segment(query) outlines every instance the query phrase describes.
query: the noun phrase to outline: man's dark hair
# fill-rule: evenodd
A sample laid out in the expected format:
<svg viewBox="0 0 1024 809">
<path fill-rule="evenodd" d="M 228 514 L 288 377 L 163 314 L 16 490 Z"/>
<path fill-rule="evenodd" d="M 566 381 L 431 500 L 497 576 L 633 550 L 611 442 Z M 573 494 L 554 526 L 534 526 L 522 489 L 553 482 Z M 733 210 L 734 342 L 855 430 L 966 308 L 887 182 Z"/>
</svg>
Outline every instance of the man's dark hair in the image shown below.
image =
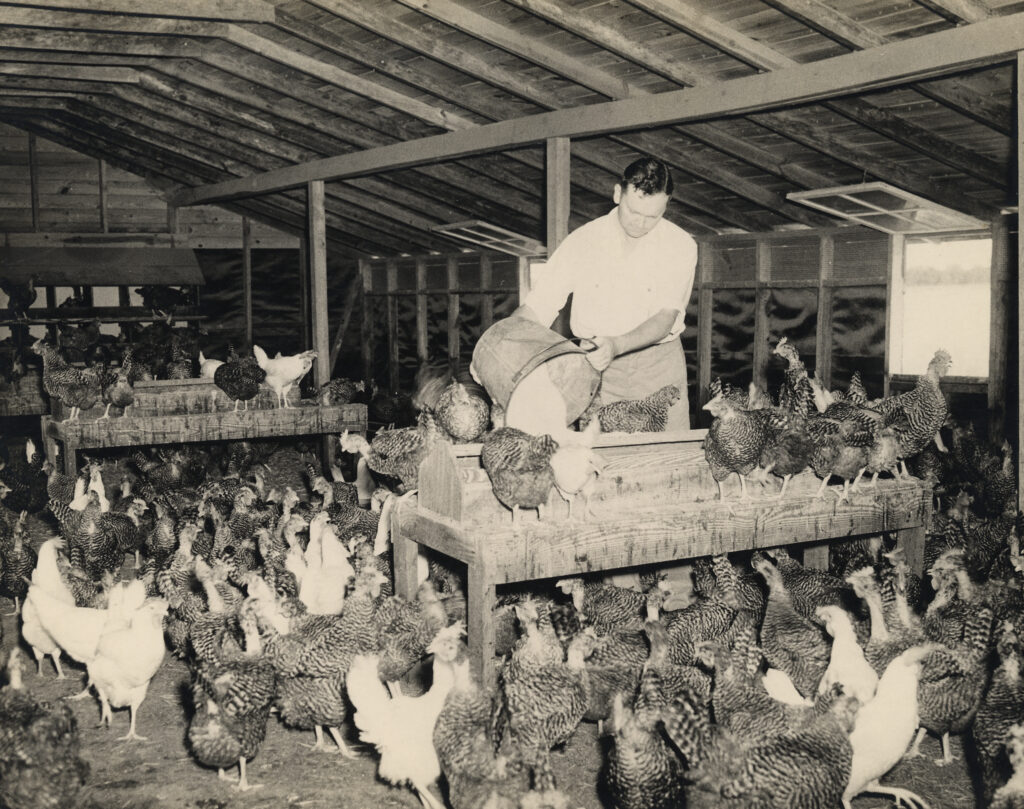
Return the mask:
<svg viewBox="0 0 1024 809">
<path fill-rule="evenodd" d="M 621 182 L 623 189 L 630 185 L 634 186 L 639 193 L 647 195 L 665 192 L 669 197 L 673 194 L 674 186 L 671 174 L 665 163 L 654 158 L 646 157 L 637 160 L 628 165 L 622 173 Z"/>
</svg>

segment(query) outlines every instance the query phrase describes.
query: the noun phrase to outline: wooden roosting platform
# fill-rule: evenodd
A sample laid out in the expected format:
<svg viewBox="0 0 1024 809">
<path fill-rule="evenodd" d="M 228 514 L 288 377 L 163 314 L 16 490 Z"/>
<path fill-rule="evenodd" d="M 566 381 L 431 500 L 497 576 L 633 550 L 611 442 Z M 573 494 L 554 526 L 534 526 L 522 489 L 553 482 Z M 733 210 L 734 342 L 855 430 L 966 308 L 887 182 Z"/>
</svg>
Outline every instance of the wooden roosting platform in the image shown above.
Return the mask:
<svg viewBox="0 0 1024 809">
<path fill-rule="evenodd" d="M 64 469 L 69 475 L 77 472 L 77 451 L 81 449 L 138 446 L 336 433 L 346 431 L 365 433 L 367 420 L 367 407 L 361 404 L 322 406 L 311 400 L 300 400 L 297 389 L 293 388 L 288 397 L 289 408 L 276 407 L 276 395 L 265 384 L 246 409 L 233 410 L 234 404 L 209 378 L 136 382 L 134 404 L 126 417 L 115 415 L 103 420 L 104 406 L 99 406 L 83 411 L 78 419 L 68 422 L 61 421 L 64 415 L 59 402 L 54 402 L 54 414 L 41 418 L 47 458 L 55 463 L 58 440 L 64 445 Z"/>
<path fill-rule="evenodd" d="M 495 638 L 492 615 L 497 585 L 669 562 L 713 554 L 803 544 L 805 564 L 818 567 L 826 566 L 829 540 L 895 532 L 914 570 L 922 568 L 924 533 L 931 516 L 931 490 L 917 479 L 879 480 L 876 489 L 862 485 L 843 503 L 832 495 L 814 497 L 821 480 L 808 471 L 792 479 L 783 501 L 758 492 L 748 501 L 721 502 L 701 445 L 706 430 L 675 433 L 608 434 L 600 437 L 597 448 L 606 465 L 591 499 L 594 519 L 569 521 L 567 506 L 554 492 L 543 521 L 526 511 L 513 531 L 510 511 L 497 500 L 480 461 L 480 444 L 438 446 L 420 465 L 418 496 L 401 500 L 391 515 L 397 593 L 411 599 L 415 594 L 417 545 L 428 547 L 467 564 L 469 642 L 471 657 L 479 675 L 492 679 Z M 738 499 L 738 485 L 732 480 L 727 495 Z"/>
</svg>

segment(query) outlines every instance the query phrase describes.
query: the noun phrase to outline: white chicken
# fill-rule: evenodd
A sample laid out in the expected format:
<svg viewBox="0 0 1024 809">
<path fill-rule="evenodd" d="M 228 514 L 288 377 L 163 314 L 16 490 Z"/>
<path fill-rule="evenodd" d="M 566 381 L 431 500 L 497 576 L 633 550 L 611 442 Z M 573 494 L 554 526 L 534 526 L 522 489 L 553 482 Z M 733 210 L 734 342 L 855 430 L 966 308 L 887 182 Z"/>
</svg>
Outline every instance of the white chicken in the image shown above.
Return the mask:
<svg viewBox="0 0 1024 809">
<path fill-rule="evenodd" d="M 201 350 L 198 359 L 200 374 L 200 378 L 213 379 L 217 368 L 225 363 L 221 360 L 206 358 Z"/>
<path fill-rule="evenodd" d="M 269 358 L 265 351 L 259 346 L 254 344 L 253 351 L 259 367 L 266 372 L 265 383 L 276 393 L 279 407 L 291 407 L 287 401 L 287 395 L 291 388 L 307 374 L 317 356 L 317 351 L 308 350 L 296 355 L 283 357 L 279 351 L 274 358 Z"/>
<path fill-rule="evenodd" d="M 363 435 L 345 430 L 339 438 L 340 447 L 343 452 L 359 455 L 356 467 L 356 479 L 355 484 L 357 488 L 360 505 L 370 502 L 376 487 L 367 463 L 367 458 L 370 453 L 369 441 Z"/>
<path fill-rule="evenodd" d="M 340 615 L 344 602 L 346 585 L 355 572 L 349 561 L 349 550 L 339 539 L 326 511 L 322 511 L 310 521 L 309 532 L 310 538 L 304 556 L 305 568 L 299 588 L 299 597 L 311 614 L 330 615 Z"/>
<path fill-rule="evenodd" d="M 66 679 L 60 662 L 61 650 L 60 646 L 43 626 L 32 598 L 26 598 L 22 611 L 22 636 L 30 646 L 37 661 L 38 673 L 42 677 L 43 658 L 47 655 L 51 655 L 57 674 L 57 679 Z M 75 606 L 75 600 L 60 575 L 57 563 L 57 549 L 63 540 L 52 538 L 45 541 L 38 549 L 36 566 L 31 577 L 32 584 L 42 588 L 55 598 L 70 606 Z"/>
<path fill-rule="evenodd" d="M 110 726 L 112 719 L 111 706 L 130 708 L 129 732 L 118 740 L 146 739 L 136 733 L 137 712 L 146 695 L 149 684 L 162 663 L 166 650 L 163 634 L 163 619 L 167 612 L 168 602 L 161 598 L 147 598 L 143 604 L 131 614 L 130 625 L 104 632 L 99 641 L 96 654 L 87 665 L 88 674 L 100 698 L 102 709 L 101 722 Z"/>
<path fill-rule="evenodd" d="M 928 804 L 907 789 L 879 785 L 878 780 L 900 761 L 910 744 L 918 725 L 918 709 L 917 692 L 923 659 L 936 647 L 932 643 L 911 647 L 889 663 L 878 683 L 874 698 L 859 710 L 850 738 L 853 754 L 850 777 L 842 798 L 844 809 L 851 809 L 851 800 L 861 793 L 887 794 L 911 808 L 929 809 Z"/>
<path fill-rule="evenodd" d="M 551 457 L 549 462 L 553 471 L 556 490 L 568 504 L 568 519 L 573 520 L 573 507 L 577 494 L 582 494 L 584 498 L 584 520 L 593 514 L 590 507 L 590 498 L 598 477 L 604 470 L 604 461 L 592 448 L 595 441 L 601 430 L 600 421 L 594 418 L 582 432 L 564 432 L 558 448 Z"/>
<path fill-rule="evenodd" d="M 433 733 L 436 722 L 455 681 L 455 665 L 469 666 L 461 638 L 465 627 L 459 622 L 439 631 L 426 650 L 434 655 L 432 684 L 427 692 L 417 698 L 404 695 L 391 696 L 378 677 L 378 656 L 361 654 L 354 659 L 346 677 L 347 694 L 355 709 L 353 720 L 360 731 L 361 740 L 375 745 L 380 755 L 379 775 L 394 784 L 410 783 L 416 791 L 425 809 L 444 809 L 444 804 L 428 788 L 440 778 L 441 770 L 433 742 Z"/>
<path fill-rule="evenodd" d="M 80 476 L 76 478 L 73 497 L 69 504 L 70 509 L 80 512 L 84 510 L 89 501 L 89 495 L 87 487 L 87 482 L 84 477 Z"/>
<path fill-rule="evenodd" d="M 110 503 L 106 495 L 105 484 L 102 477 L 101 466 L 93 463 L 90 467 L 90 478 L 88 486 L 88 491 L 96 492 L 99 502 L 101 512 L 108 512 L 110 509 Z"/>
<path fill-rule="evenodd" d="M 835 682 L 841 684 L 845 694 L 855 697 L 864 705 L 874 697 L 878 682 L 878 675 L 865 658 L 864 652 L 857 639 L 849 614 L 839 606 L 830 605 L 816 607 L 816 615 L 823 623 L 827 631 L 833 638 L 829 664 L 819 684 L 818 693 L 825 694 Z"/>
</svg>

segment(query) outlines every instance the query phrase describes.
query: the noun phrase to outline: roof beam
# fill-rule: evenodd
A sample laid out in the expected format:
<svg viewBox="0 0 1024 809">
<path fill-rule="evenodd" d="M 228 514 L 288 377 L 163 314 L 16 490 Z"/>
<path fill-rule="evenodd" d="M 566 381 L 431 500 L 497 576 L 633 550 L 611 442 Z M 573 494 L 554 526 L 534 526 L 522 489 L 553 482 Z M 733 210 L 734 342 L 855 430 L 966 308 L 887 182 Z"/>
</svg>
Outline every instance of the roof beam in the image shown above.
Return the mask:
<svg viewBox="0 0 1024 809">
<path fill-rule="evenodd" d="M 259 194 L 301 186 L 312 179 L 340 179 L 504 149 L 561 136 L 578 137 L 673 124 L 702 121 L 820 100 L 834 96 L 864 92 L 1004 61 L 1024 47 L 1024 13 L 902 41 L 882 49 L 856 52 L 825 60 L 706 86 L 544 113 L 331 158 L 200 189 L 192 189 L 176 195 L 175 204 L 187 205 Z"/>
<path fill-rule="evenodd" d="M 994 162 L 924 128 L 910 122 L 864 99 L 837 99 L 824 104 L 854 121 L 889 137 L 929 157 L 1001 188 L 1006 184 L 1006 170 Z M 779 70 L 800 64 L 784 54 L 720 23 L 683 2 L 675 0 L 670 4 L 662 0 L 633 0 L 635 4 L 680 27 L 733 57 L 758 69 Z M 851 143 L 855 157 L 867 157 L 868 153 Z M 842 161 L 847 152 L 829 155 Z M 787 135 L 782 128 L 778 134 Z M 524 0 L 510 0 L 517 3 Z"/>
<path fill-rule="evenodd" d="M 993 12 L 978 0 L 916 0 L 917 3 L 931 10 L 938 15 L 945 17 L 957 23 L 964 22 L 972 23 L 982 21 L 993 16 Z"/>
<path fill-rule="evenodd" d="M 831 39 L 854 49 L 869 49 L 900 42 L 876 32 L 818 0 L 764 0 L 769 4 L 797 19 Z M 979 78 L 966 77 L 953 79 L 925 86 L 915 85 L 914 89 L 923 94 L 1005 134 L 1010 134 L 1015 124 L 1012 115 L 1012 105 L 1002 104 L 978 86 Z M 1010 15 L 1001 19 L 1010 19 Z"/>
<path fill-rule="evenodd" d="M 240 22 L 267 23 L 274 21 L 274 6 L 263 0 L 161 0 L 1 0 L 0 5 L 9 6 L 31 7 L 37 10 L 74 11 L 81 12 L 213 20 L 228 20 Z"/>
<path fill-rule="evenodd" d="M 32 62 L 5 61 L 0 64 L 0 76 L 20 76 L 43 77 L 68 80 L 112 83 L 133 84 L 138 83 L 138 71 L 132 68 L 111 66 L 85 66 Z"/>
</svg>

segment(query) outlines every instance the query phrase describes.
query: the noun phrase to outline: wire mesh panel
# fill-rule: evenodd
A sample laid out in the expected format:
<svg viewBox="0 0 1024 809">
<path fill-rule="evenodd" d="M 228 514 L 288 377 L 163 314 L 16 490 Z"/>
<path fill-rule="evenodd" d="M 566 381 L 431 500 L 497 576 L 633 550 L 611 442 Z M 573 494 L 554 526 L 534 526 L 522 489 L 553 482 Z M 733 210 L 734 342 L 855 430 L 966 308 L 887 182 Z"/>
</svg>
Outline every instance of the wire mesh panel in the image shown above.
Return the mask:
<svg viewBox="0 0 1024 809">
<path fill-rule="evenodd" d="M 712 321 L 711 364 L 711 380 L 717 376 L 733 384 L 745 387 L 751 380 L 753 353 L 755 294 L 754 289 L 723 289 L 715 291 Z"/>
<path fill-rule="evenodd" d="M 820 238 L 816 236 L 800 236 L 781 240 L 773 240 L 769 242 L 770 267 L 770 278 L 774 281 L 817 281 L 819 276 L 820 258 Z"/>
<path fill-rule="evenodd" d="M 756 241 L 749 241 L 722 242 L 711 245 L 711 278 L 707 279 L 712 283 L 719 282 L 731 283 L 748 282 L 753 285 L 756 279 L 757 257 Z"/>
<path fill-rule="evenodd" d="M 870 397 L 879 397 L 883 394 L 884 376 L 884 355 L 886 320 L 886 292 L 884 286 L 839 287 L 833 290 L 833 321 L 832 338 L 833 386 L 844 390 L 854 371 L 859 370 Z"/>
<path fill-rule="evenodd" d="M 885 283 L 888 275 L 889 249 L 889 237 L 885 234 L 865 228 L 858 228 L 837 233 L 834 238 L 834 279 L 839 282 L 846 282 L 854 280 L 863 280 L 867 282 Z"/>
<path fill-rule="evenodd" d="M 815 354 L 818 298 L 816 289 L 775 289 L 770 292 L 767 309 L 769 324 L 769 351 L 774 348 L 782 337 L 795 346 L 809 374 L 813 375 L 816 364 Z M 766 377 L 769 390 L 773 392 L 777 391 L 783 380 L 787 362 L 771 352 L 766 370 Z"/>
</svg>

